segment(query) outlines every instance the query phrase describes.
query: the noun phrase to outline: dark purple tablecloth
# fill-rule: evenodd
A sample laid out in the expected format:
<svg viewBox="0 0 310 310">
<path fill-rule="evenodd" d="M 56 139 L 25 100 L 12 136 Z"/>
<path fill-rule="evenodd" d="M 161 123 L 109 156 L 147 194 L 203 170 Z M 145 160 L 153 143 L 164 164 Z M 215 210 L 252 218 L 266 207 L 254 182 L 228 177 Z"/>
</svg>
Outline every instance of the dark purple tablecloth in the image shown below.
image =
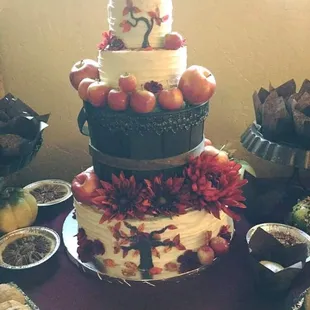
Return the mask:
<svg viewBox="0 0 310 310">
<path fill-rule="evenodd" d="M 57 255 L 58 265 L 51 270 L 52 275 L 46 275 L 42 270 L 36 271 L 36 274 L 18 275 L 16 281 L 21 287 L 38 306 L 42 310 L 86 310 L 95 309 L 118 310 L 124 309 L 141 310 L 153 310 L 157 309 L 166 310 L 186 310 L 190 309 L 201 310 L 271 310 L 278 309 L 270 302 L 264 301 L 263 297 L 255 293 L 252 272 L 247 260 L 247 248 L 244 237 L 249 225 L 244 219 L 236 225 L 236 234 L 232 244 L 230 253 L 222 260 L 195 278 L 184 280 L 179 283 L 167 282 L 154 287 L 143 284 L 135 285 L 131 287 L 119 284 L 109 284 L 82 272 L 67 258 L 63 244 Z M 54 229 L 61 235 L 63 223 L 72 206 L 71 200 L 53 209 L 41 209 L 37 223 Z M 11 274 L 0 274 L 0 282 L 11 281 Z M 36 280 L 39 272 L 43 279 L 41 283 Z"/>
</svg>

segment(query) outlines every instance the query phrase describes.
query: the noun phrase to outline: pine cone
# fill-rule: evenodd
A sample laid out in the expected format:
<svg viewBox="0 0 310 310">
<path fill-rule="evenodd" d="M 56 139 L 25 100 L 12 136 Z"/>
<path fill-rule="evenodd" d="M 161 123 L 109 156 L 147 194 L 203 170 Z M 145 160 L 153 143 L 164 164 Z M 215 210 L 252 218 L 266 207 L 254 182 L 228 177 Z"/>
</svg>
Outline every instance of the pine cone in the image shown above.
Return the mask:
<svg viewBox="0 0 310 310">
<path fill-rule="evenodd" d="M 162 84 L 159 83 L 155 81 L 151 81 L 146 83 L 145 82 L 144 89 L 153 93 L 154 94 L 156 94 L 163 90 L 163 88 Z"/>
<path fill-rule="evenodd" d="M 126 47 L 123 41 L 120 39 L 116 37 L 112 37 L 109 45 L 108 50 L 115 51 L 123 50 L 127 48 Z"/>
</svg>

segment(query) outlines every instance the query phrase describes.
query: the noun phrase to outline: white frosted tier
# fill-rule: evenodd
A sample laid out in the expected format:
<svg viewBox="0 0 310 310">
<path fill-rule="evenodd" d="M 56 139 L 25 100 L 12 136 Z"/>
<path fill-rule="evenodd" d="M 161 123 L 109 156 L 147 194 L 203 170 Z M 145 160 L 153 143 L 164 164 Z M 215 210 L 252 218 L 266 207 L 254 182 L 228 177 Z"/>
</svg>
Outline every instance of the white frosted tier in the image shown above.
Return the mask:
<svg viewBox="0 0 310 310">
<path fill-rule="evenodd" d="M 147 28 L 144 22 L 140 22 L 136 27 L 132 27 L 130 31 L 124 33 L 123 29 L 120 25 L 123 20 L 135 21 L 129 15 L 123 16 L 123 11 L 126 6 L 126 0 L 110 0 L 108 6 L 108 15 L 109 29 L 113 31 L 115 35 L 123 40 L 127 48 L 141 48 L 142 46 L 144 35 L 147 30 Z M 158 48 L 163 47 L 163 37 L 172 30 L 172 10 L 173 12 L 172 0 L 133 0 L 133 5 L 141 10 L 142 12 L 133 14 L 138 18 L 143 17 L 150 18 L 147 12 L 154 11 L 158 8 L 160 12 L 160 17 L 168 15 L 170 18 L 159 26 L 155 24 L 149 38 L 150 47 Z"/>
<path fill-rule="evenodd" d="M 207 231 L 212 231 L 212 235 L 216 236 L 223 225 L 229 225 L 232 232 L 233 228 L 233 220 L 224 213 L 221 213 L 221 218 L 220 220 L 203 210 L 204 211 L 192 211 L 180 216 L 175 216 L 172 218 L 165 217 L 155 218 L 151 218 L 144 221 L 138 220 L 127 220 L 127 222 L 136 227 L 144 223 L 144 232 L 149 232 L 157 231 L 169 225 L 177 226 L 175 230 L 167 230 L 161 234 L 161 240 L 172 239 L 179 234 L 181 244 L 185 246 L 186 250 L 196 250 L 201 246 L 205 244 L 205 235 Z M 74 205 L 76 209 L 76 217 L 80 228 L 84 229 L 89 240 L 100 240 L 104 245 L 106 254 L 96 257 L 97 261 L 104 265 L 104 260 L 108 259 L 113 260 L 115 264 L 121 268 L 113 268 L 105 267 L 106 271 L 110 276 L 119 277 L 125 277 L 121 273 L 122 268 L 126 262 L 132 262 L 138 266 L 140 262 L 140 255 L 131 250 L 127 257 L 123 258 L 122 251 L 118 254 L 114 254 L 114 247 L 116 242 L 109 227 L 113 227 L 118 221 L 114 220 L 109 223 L 98 224 L 102 215 L 97 209 L 79 203 L 75 201 Z M 160 257 L 152 256 L 154 267 L 164 268 L 165 264 L 170 263 L 177 263 L 177 258 L 186 251 L 173 248 L 168 252 L 165 252 L 165 247 L 161 246 L 157 247 Z M 120 230 L 130 235 L 129 229 L 122 222 Z M 130 279 L 141 279 L 141 275 L 138 273 Z M 157 280 L 164 276 L 160 274 L 153 277 Z M 177 271 L 171 273 L 171 277 L 177 275 Z"/>
<path fill-rule="evenodd" d="M 180 77 L 187 68 L 187 47 L 183 47 L 177 50 L 163 50 L 141 51 L 132 50 L 112 51 L 99 51 L 98 64 L 99 62 L 100 79 L 113 87 L 118 87 L 118 81 L 121 74 L 130 73 L 137 77 L 138 85 L 142 85 L 152 80 L 161 83 L 165 87 L 177 84 Z"/>
</svg>

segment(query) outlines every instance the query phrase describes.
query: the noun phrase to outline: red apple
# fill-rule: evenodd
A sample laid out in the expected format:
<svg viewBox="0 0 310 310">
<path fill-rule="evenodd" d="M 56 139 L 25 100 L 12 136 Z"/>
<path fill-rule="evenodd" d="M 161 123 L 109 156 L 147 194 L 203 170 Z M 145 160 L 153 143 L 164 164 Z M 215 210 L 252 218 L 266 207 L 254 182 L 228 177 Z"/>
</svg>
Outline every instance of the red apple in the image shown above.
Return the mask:
<svg viewBox="0 0 310 310">
<path fill-rule="evenodd" d="M 156 105 L 156 98 L 154 94 L 146 90 L 139 90 L 137 91 L 132 93 L 130 101 L 130 106 L 132 110 L 138 113 L 148 113 L 153 111 Z"/>
<path fill-rule="evenodd" d="M 90 78 L 84 78 L 80 83 L 78 87 L 78 93 L 80 97 L 83 101 L 88 101 L 88 93 L 87 95 L 88 88 L 91 84 L 95 82 L 95 80 Z"/>
<path fill-rule="evenodd" d="M 205 145 L 204 152 L 206 153 L 210 156 L 214 156 L 220 164 L 221 163 L 227 163 L 229 160 L 229 158 L 226 152 L 218 149 L 211 145 L 207 145 L 206 147 Z"/>
<path fill-rule="evenodd" d="M 228 241 L 223 238 L 219 236 L 215 237 L 213 237 L 210 241 L 210 246 L 213 250 L 217 256 L 227 253 L 229 250 L 229 245 Z"/>
<path fill-rule="evenodd" d="M 210 265 L 212 264 L 215 257 L 215 254 L 212 248 L 207 245 L 204 245 L 199 248 L 197 252 L 198 258 L 201 264 L 204 265 Z"/>
<path fill-rule="evenodd" d="M 184 104 L 183 96 L 181 90 L 175 87 L 174 88 L 162 90 L 159 94 L 158 99 L 158 101 L 160 105 L 163 109 L 170 110 L 178 110 L 182 108 Z"/>
<path fill-rule="evenodd" d="M 89 169 L 87 169 L 87 170 L 81 173 L 74 178 L 72 182 L 71 188 L 74 196 L 77 201 L 84 203 L 90 203 L 92 198 L 96 195 L 95 194 L 96 189 L 100 188 L 100 183 L 99 179 L 96 175 L 93 170 Z"/>
<path fill-rule="evenodd" d="M 87 93 L 88 99 L 91 104 L 96 107 L 102 107 L 106 105 L 108 97 L 108 95 L 111 89 L 107 84 L 103 82 L 95 81 L 95 82 L 89 85 Z"/>
<path fill-rule="evenodd" d="M 126 110 L 129 104 L 129 95 L 125 92 L 120 90 L 114 89 L 113 89 L 109 92 L 108 97 L 108 104 L 111 109 L 117 111 L 122 111 Z"/>
<path fill-rule="evenodd" d="M 208 101 L 213 95 L 215 91 L 216 87 L 216 82 L 215 78 L 211 72 L 207 69 L 201 66 L 194 65 L 188 68 L 182 75 L 178 85 L 183 94 L 185 101 L 193 105 L 199 105 L 203 103 Z"/>
<path fill-rule="evenodd" d="M 227 163 L 229 160 L 228 154 L 224 151 L 219 151 L 218 156 L 217 154 L 216 158 L 219 163 Z"/>
<path fill-rule="evenodd" d="M 88 78 L 95 79 L 93 80 L 99 79 L 99 71 L 98 69 L 99 67 L 97 62 L 93 60 L 89 59 L 85 59 L 78 62 L 74 64 L 70 72 L 69 77 L 71 83 L 73 87 L 77 90 L 80 83 L 84 78 Z"/>
<path fill-rule="evenodd" d="M 182 36 L 178 33 L 177 32 L 173 32 L 166 35 L 164 39 L 164 48 L 170 50 L 176 50 L 184 46 L 185 42 L 185 41 Z"/>
<path fill-rule="evenodd" d="M 126 74 L 121 75 L 119 79 L 119 85 L 120 89 L 124 92 L 133 92 L 136 90 L 137 86 L 137 81 L 136 77 L 130 74 L 126 73 Z"/>
<path fill-rule="evenodd" d="M 205 147 L 208 146 L 212 145 L 212 143 L 210 139 L 205 138 L 204 141 L 204 145 Z"/>
<path fill-rule="evenodd" d="M 218 149 L 212 145 L 207 145 L 206 147 L 205 145 L 204 152 L 211 156 L 217 156 L 219 153 L 220 152 L 219 149 Z"/>
</svg>

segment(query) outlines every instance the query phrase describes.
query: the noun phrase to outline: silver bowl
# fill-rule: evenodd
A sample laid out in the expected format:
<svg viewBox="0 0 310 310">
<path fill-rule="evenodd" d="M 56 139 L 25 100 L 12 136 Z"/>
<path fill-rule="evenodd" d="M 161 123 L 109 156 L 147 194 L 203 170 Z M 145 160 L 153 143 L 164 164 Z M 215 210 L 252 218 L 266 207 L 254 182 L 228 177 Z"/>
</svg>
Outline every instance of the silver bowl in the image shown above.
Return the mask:
<svg viewBox="0 0 310 310">
<path fill-rule="evenodd" d="M 253 227 L 247 232 L 246 236 L 246 240 L 249 245 L 251 238 L 256 230 L 256 229 L 261 228 L 274 237 L 280 242 L 284 245 L 292 245 L 300 243 L 304 243 L 307 244 L 308 256 L 308 260 L 310 256 L 310 236 L 303 231 L 297 228 L 287 225 L 276 223 L 262 223 L 264 224 L 259 224 Z"/>
<path fill-rule="evenodd" d="M 11 270 L 24 270 L 36 267 L 46 262 L 55 255 L 59 248 L 61 243 L 59 235 L 53 230 L 46 227 L 32 226 L 34 227 L 29 227 L 16 230 L 3 236 L 0 240 L 0 267 Z M 23 265 L 19 266 L 11 265 L 3 261 L 3 252 L 7 246 L 11 243 L 16 240 L 28 236 L 42 236 L 48 239 L 51 243 L 50 249 L 48 253 L 41 259 L 33 263 Z"/>
</svg>

